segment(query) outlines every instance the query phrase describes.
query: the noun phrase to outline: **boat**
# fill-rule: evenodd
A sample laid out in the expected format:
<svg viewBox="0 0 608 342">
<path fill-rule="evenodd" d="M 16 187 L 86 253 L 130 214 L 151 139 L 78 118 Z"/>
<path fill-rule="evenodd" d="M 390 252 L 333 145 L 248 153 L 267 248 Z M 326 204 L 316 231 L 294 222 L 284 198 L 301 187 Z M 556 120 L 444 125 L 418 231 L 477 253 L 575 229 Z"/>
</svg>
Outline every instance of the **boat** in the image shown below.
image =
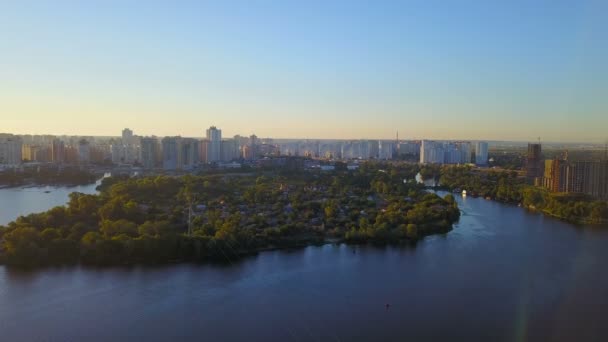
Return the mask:
<svg viewBox="0 0 608 342">
<path fill-rule="evenodd" d="M 466 190 L 462 190 L 462 196 L 466 196 L 467 194 Z"/>
<path fill-rule="evenodd" d="M 46 190 L 48 191 L 44 191 L 44 193 L 50 193 L 52 191 Z"/>
</svg>

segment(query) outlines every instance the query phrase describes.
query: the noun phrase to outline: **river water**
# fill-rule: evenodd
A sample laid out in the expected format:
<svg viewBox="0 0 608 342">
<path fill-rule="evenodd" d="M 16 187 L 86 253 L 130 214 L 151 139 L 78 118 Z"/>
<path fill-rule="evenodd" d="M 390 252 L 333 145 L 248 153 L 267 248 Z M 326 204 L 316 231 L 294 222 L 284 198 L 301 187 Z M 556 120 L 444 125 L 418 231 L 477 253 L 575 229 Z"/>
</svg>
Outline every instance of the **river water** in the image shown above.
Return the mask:
<svg viewBox="0 0 608 342">
<path fill-rule="evenodd" d="M 26 215 L 32 213 L 43 212 L 56 206 L 60 206 L 66 204 L 69 198 L 68 197 L 71 192 L 80 192 L 88 194 L 96 193 L 95 187 L 100 183 L 79 186 L 69 187 L 56 187 L 52 186 L 34 187 L 26 187 L 6 188 L 0 189 L 0 225 L 5 225 L 14 220 L 21 215 Z"/>
<path fill-rule="evenodd" d="M 179 265 L 159 267 L 127 267 L 102 269 L 71 267 L 25 272 L 0 267 L 0 337 L 7 341 L 100 341 L 133 340 L 162 341 L 180 339 L 216 341 L 424 341 L 428 340 L 499 341 L 603 341 L 608 340 L 606 310 L 608 306 L 608 230 L 578 227 L 514 207 L 478 198 L 463 199 L 457 196 L 463 215 L 453 231 L 445 235 L 427 237 L 414 247 L 387 247 L 328 245 L 288 251 L 270 251 L 240 260 L 227 260 L 225 265 Z"/>
</svg>

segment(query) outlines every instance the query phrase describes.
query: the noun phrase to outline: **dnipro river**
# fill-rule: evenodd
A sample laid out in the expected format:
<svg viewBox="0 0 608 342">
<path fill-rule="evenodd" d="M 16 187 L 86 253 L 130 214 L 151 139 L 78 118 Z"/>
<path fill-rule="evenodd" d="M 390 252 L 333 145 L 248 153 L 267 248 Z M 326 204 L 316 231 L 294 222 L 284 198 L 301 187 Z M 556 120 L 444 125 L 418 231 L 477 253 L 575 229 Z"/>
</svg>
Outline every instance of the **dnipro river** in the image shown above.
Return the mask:
<svg viewBox="0 0 608 342">
<path fill-rule="evenodd" d="M 56 187 L 52 186 L 34 187 L 26 187 L 6 188 L 0 189 L 0 225 L 5 225 L 14 220 L 21 215 L 26 215 L 32 213 L 43 212 L 56 206 L 60 206 L 66 204 L 69 199 L 68 195 L 72 192 L 79 192 L 88 194 L 92 194 L 96 193 L 96 186 L 100 184 L 98 183 L 80 186 L 68 187 Z"/>
<path fill-rule="evenodd" d="M 481 341 L 607 341 L 608 334 L 608 230 L 578 227 L 516 207 L 476 198 L 457 198 L 463 215 L 452 231 L 445 235 L 427 237 L 414 247 L 387 247 L 328 245 L 285 251 L 271 251 L 238 260 L 227 260 L 225 265 L 198 265 L 186 264 L 158 267 L 124 267 L 99 269 L 82 267 L 53 268 L 29 272 L 19 271 L 0 266 L 0 341 L 120 341 L 125 340 L 164 341 L 180 339 L 195 341 Z M 1 202 L 46 200 L 50 194 L 18 195 L 1 190 Z M 11 218 L 24 211 L 20 204 L 14 213 L 2 208 Z"/>
</svg>

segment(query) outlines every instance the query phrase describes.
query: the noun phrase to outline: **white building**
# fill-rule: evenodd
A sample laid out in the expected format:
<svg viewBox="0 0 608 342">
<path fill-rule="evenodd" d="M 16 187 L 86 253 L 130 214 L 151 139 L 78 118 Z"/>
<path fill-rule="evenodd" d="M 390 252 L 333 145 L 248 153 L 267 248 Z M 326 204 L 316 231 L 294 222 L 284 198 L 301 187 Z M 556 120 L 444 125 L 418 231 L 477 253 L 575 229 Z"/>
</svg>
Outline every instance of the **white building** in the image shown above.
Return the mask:
<svg viewBox="0 0 608 342">
<path fill-rule="evenodd" d="M 159 150 L 159 144 L 157 139 L 153 137 L 145 137 L 141 139 L 141 160 L 143 167 L 147 169 L 151 169 L 155 168 L 157 164 L 158 156 L 160 155 Z"/>
<path fill-rule="evenodd" d="M 444 163 L 444 148 L 443 143 L 427 140 L 422 140 L 420 150 L 420 163 L 426 164 L 427 163 L 433 163 L 440 164 Z"/>
<path fill-rule="evenodd" d="M 209 142 L 208 144 L 207 161 L 209 163 L 221 161 L 221 141 L 222 143 L 221 134 L 221 130 L 216 128 L 215 126 L 211 126 L 206 132 L 206 137 Z"/>
<path fill-rule="evenodd" d="M 387 160 L 392 159 L 393 155 L 394 145 L 394 143 L 386 141 L 380 141 L 379 143 L 379 147 L 378 158 L 380 159 Z"/>
<path fill-rule="evenodd" d="M 341 145 L 341 159 L 360 159 L 365 160 L 370 158 L 370 145 L 368 141 L 364 140 L 358 141 L 346 142 Z"/>
<path fill-rule="evenodd" d="M 465 164 L 471 162 L 471 146 L 469 142 L 440 142 L 425 140 L 423 140 L 420 149 L 420 163 L 451 164 Z"/>
<path fill-rule="evenodd" d="M 164 137 L 162 140 L 162 161 L 163 169 L 168 170 L 176 170 L 181 163 L 181 137 Z"/>
<path fill-rule="evenodd" d="M 398 144 L 398 151 L 400 155 L 418 155 L 420 152 L 420 144 L 416 142 L 403 142 Z"/>
<path fill-rule="evenodd" d="M 475 161 L 477 165 L 487 165 L 488 161 L 488 143 L 479 141 L 480 142 L 476 142 L 475 147 Z"/>
<path fill-rule="evenodd" d="M 239 154 L 237 142 L 234 138 L 229 140 L 225 140 L 221 142 L 221 161 L 224 162 L 229 162 L 239 158 Z"/>
<path fill-rule="evenodd" d="M 122 132 L 122 141 L 124 145 L 132 145 L 134 144 L 133 137 L 133 131 L 128 128 L 124 128 Z"/>
</svg>

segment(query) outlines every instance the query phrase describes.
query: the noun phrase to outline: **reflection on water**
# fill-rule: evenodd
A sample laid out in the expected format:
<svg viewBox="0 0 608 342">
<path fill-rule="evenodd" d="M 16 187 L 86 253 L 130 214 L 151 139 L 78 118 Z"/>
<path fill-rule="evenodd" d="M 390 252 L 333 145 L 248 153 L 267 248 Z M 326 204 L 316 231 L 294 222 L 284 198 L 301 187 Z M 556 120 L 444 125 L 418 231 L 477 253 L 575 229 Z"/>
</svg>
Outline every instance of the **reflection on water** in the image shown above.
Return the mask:
<svg viewBox="0 0 608 342">
<path fill-rule="evenodd" d="M 386 341 L 465 340 L 469 341 L 558 340 L 569 341 L 604 340 L 608 339 L 608 327 L 605 323 L 605 310 L 608 306 L 608 275 L 604 268 L 608 263 L 608 233 L 600 229 L 583 229 L 515 207 L 481 199 L 455 197 L 465 214 L 449 234 L 427 237 L 414 247 L 325 245 L 289 251 L 274 251 L 239 260 L 226 260 L 226 265 L 184 265 L 98 269 L 76 267 L 50 269 L 34 272 L 18 272 L 0 267 L 0 330 L 5 340 L 114 340 L 118 337 L 154 341 L 178 339 L 235 341 L 264 340 L 299 340 Z"/>
</svg>

